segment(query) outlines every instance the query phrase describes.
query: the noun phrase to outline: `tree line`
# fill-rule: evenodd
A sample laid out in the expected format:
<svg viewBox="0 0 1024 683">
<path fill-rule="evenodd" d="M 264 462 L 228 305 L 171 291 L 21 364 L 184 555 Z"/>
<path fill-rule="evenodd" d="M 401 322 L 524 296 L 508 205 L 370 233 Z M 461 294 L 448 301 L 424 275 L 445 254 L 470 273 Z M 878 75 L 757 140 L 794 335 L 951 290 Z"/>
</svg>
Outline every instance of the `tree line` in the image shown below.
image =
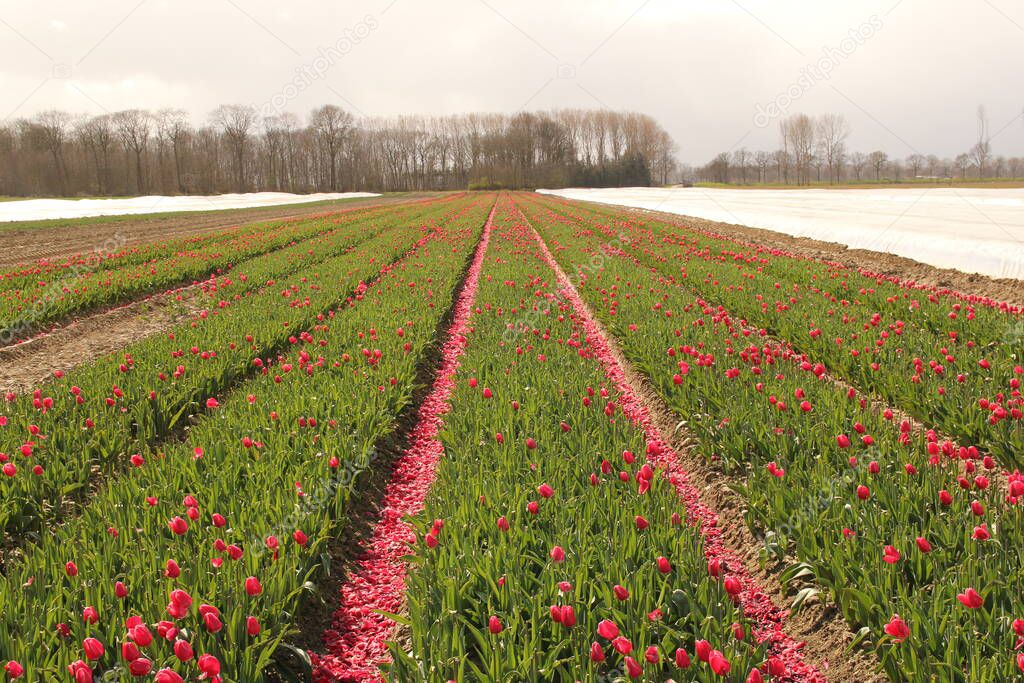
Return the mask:
<svg viewBox="0 0 1024 683">
<path fill-rule="evenodd" d="M 970 149 L 952 158 L 915 153 L 903 158 L 891 158 L 882 150 L 867 152 L 849 151 L 847 142 L 851 129 L 845 118 L 837 114 L 825 114 L 818 117 L 795 114 L 781 121 L 779 127 L 780 147 L 770 151 L 742 148 L 719 154 L 707 164 L 695 170 L 694 175 L 698 181 L 731 184 L 767 184 L 808 185 L 813 183 L 880 182 L 922 179 L 947 180 L 954 179 L 1021 178 L 1024 174 L 1024 158 L 1000 156 L 993 154 L 986 112 L 982 106 L 978 111 L 977 141 Z"/>
<path fill-rule="evenodd" d="M 307 192 L 439 190 L 506 187 L 511 188 L 666 184 L 676 168 L 673 138 L 651 117 L 642 113 L 575 109 L 509 114 L 476 113 L 435 117 L 357 118 L 338 106 L 326 105 L 314 109 L 303 122 L 293 112 L 261 117 L 250 105 L 222 105 L 201 125 L 194 125 L 184 111 L 133 109 L 90 117 L 53 110 L 0 125 L 0 196 L 106 196 L 156 194 L 210 194 L 259 191 Z"/>
</svg>

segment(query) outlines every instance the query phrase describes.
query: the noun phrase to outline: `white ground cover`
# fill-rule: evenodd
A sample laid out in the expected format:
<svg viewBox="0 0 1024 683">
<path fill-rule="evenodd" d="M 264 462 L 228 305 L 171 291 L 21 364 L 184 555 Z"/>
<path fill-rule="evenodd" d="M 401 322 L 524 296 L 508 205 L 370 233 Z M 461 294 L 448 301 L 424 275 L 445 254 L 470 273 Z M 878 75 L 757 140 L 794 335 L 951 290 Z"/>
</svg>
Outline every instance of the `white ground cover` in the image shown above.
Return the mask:
<svg viewBox="0 0 1024 683">
<path fill-rule="evenodd" d="M 374 193 L 357 192 L 343 193 L 297 194 L 269 192 L 232 194 L 209 196 L 148 196 L 119 199 L 37 199 L 6 201 L 0 202 L 0 222 L 77 218 L 99 216 L 156 213 L 184 211 L 206 211 L 239 208 L 248 208 L 313 202 L 327 200 L 381 196 Z"/>
<path fill-rule="evenodd" d="M 839 243 L 858 248 L 893 253 L 936 266 L 998 277 L 1024 279 L 1024 189 L 907 188 L 895 189 L 806 189 L 792 190 L 684 188 L 632 188 L 539 190 L 546 193 L 569 198 L 654 210 L 767 229 L 791 235 Z"/>
</svg>

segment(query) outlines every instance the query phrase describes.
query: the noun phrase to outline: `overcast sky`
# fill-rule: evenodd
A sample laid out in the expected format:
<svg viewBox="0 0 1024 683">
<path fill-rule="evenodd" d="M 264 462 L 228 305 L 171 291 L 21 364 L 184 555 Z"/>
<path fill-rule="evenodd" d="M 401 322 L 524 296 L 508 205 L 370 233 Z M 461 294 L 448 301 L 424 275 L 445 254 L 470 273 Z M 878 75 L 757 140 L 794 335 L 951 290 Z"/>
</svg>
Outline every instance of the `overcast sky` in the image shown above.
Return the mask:
<svg viewBox="0 0 1024 683">
<path fill-rule="evenodd" d="M 202 122 L 218 103 L 250 103 L 268 112 L 284 109 L 303 115 L 316 105 L 333 102 L 362 115 L 426 114 L 572 107 L 640 110 L 656 117 L 676 138 L 681 160 L 703 164 L 717 152 L 742 146 L 752 149 L 776 147 L 779 113 L 843 113 L 852 124 L 851 147 L 865 151 L 880 148 L 899 158 L 915 152 L 954 156 L 975 142 L 978 105 L 986 105 L 995 154 L 1024 155 L 1024 3 L 1019 0 L 793 0 L 319 0 L 0 0 L 0 117 L 18 118 L 51 108 L 94 114 L 126 108 L 180 107 Z"/>
</svg>

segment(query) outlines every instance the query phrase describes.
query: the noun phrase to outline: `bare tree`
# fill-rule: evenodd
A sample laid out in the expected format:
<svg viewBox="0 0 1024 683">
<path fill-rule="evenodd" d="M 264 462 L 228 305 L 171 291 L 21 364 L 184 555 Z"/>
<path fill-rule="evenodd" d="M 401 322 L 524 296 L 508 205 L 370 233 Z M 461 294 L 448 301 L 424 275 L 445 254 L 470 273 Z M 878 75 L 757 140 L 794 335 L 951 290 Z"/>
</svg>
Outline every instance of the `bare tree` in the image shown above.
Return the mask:
<svg viewBox="0 0 1024 683">
<path fill-rule="evenodd" d="M 191 127 L 186 112 L 180 109 L 163 109 L 156 114 L 158 137 L 170 147 L 173 160 L 175 181 L 178 192 L 183 194 L 189 192 L 185 181 L 184 164 L 184 156 L 187 140 L 191 132 Z"/>
<path fill-rule="evenodd" d="M 143 110 L 134 109 L 117 112 L 112 115 L 112 121 L 118 136 L 125 150 L 126 155 L 130 153 L 134 154 L 135 162 L 136 192 L 140 195 L 144 194 L 145 184 L 143 165 L 143 158 L 151 132 L 152 115 Z"/>
<path fill-rule="evenodd" d="M 862 180 L 862 174 L 868 162 L 867 156 L 863 153 L 858 151 L 851 154 L 849 158 L 850 166 L 853 170 L 857 181 Z"/>
<path fill-rule="evenodd" d="M 338 191 L 337 170 L 337 160 L 342 145 L 352 128 L 354 120 L 351 114 L 334 105 L 325 105 L 313 111 L 310 117 L 310 123 L 324 149 L 327 156 L 327 164 L 329 168 L 329 190 Z"/>
<path fill-rule="evenodd" d="M 868 154 L 867 159 L 867 163 L 875 169 L 875 180 L 877 181 L 881 179 L 881 172 L 888 160 L 888 156 L 885 152 L 876 150 Z"/>
<path fill-rule="evenodd" d="M 977 142 L 971 149 L 969 153 L 972 162 L 978 167 L 978 178 L 984 178 L 986 164 L 991 155 L 987 115 L 984 106 L 979 106 L 977 111 L 978 125 L 978 131 Z"/>
<path fill-rule="evenodd" d="M 758 169 L 758 182 L 762 184 L 767 183 L 767 175 L 768 169 L 772 161 L 772 155 L 767 152 L 759 150 L 754 153 L 754 162 Z"/>
<path fill-rule="evenodd" d="M 850 127 L 844 116 L 837 114 L 825 114 L 817 121 L 817 135 L 820 142 L 821 153 L 829 171 L 829 183 L 838 182 L 840 178 L 841 168 L 845 158 L 845 144 L 850 132 Z"/>
<path fill-rule="evenodd" d="M 928 161 L 925 156 L 919 153 L 915 153 L 908 156 L 906 161 L 907 166 L 910 170 L 912 177 L 917 177 L 922 169 Z"/>
<path fill-rule="evenodd" d="M 230 149 L 234 163 L 237 188 L 237 192 L 246 192 L 247 185 L 245 169 L 245 164 L 247 148 L 251 131 L 257 122 L 257 114 L 254 107 L 247 105 L 222 105 L 212 112 L 211 119 L 212 123 L 220 129 Z"/>
<path fill-rule="evenodd" d="M 96 181 L 96 193 L 102 195 L 112 193 L 112 183 L 110 151 L 114 143 L 115 133 L 110 115 L 105 114 L 83 120 L 76 130 L 77 138 L 91 158 Z"/>
<path fill-rule="evenodd" d="M 954 164 L 959 170 L 961 178 L 966 178 L 968 169 L 969 169 L 972 160 L 968 154 L 958 154 L 954 160 Z"/>
<path fill-rule="evenodd" d="M 815 125 L 812 119 L 804 114 L 794 114 L 780 123 L 784 148 L 791 147 L 798 177 L 797 180 L 798 184 L 809 184 L 815 145 Z"/>
<path fill-rule="evenodd" d="M 747 180 L 746 177 L 747 167 L 750 157 L 750 152 L 744 147 L 742 147 L 733 153 L 733 166 L 740 172 L 740 180 L 742 184 L 746 184 Z"/>
<path fill-rule="evenodd" d="M 73 120 L 71 116 L 65 112 L 54 110 L 49 110 L 40 113 L 26 124 L 26 132 L 30 140 L 49 154 L 52 159 L 56 173 L 59 190 L 61 194 L 67 194 L 68 186 L 68 174 L 65 159 L 64 149 L 72 128 Z"/>
</svg>

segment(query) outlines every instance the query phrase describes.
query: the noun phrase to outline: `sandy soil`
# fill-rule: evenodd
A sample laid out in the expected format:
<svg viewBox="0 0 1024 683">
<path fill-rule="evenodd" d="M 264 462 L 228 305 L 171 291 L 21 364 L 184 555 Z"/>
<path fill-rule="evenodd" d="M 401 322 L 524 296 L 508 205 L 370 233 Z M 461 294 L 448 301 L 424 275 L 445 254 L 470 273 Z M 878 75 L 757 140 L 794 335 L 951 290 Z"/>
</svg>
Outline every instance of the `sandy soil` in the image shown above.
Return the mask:
<svg viewBox="0 0 1024 683">
<path fill-rule="evenodd" d="M 52 377 L 55 371 L 68 371 L 81 364 L 124 349 L 129 344 L 172 327 L 202 308 L 201 290 L 189 287 L 170 293 L 163 293 L 113 309 L 92 314 L 73 321 L 50 332 L 23 343 L 0 348 L 0 393 L 10 392 L 23 393 L 31 390 Z M 180 293 L 182 301 L 176 301 Z"/>
</svg>

